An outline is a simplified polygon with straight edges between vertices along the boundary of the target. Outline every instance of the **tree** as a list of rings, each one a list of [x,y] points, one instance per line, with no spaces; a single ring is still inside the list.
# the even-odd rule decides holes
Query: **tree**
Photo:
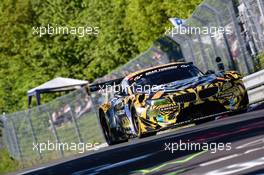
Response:
[[[27,99],[26,92],[30,89],[47,81],[58,76],[90,80],[90,82],[110,72],[114,69],[128,61],[151,46],[156,39],[163,35],[167,26],[171,26],[167,19],[170,17],[176,17],[187,18],[198,4],[202,1],[200,0],[185,1],[180,0],[86,0],[2,0],[0,4],[0,84],[0,112],[13,112],[27,107]],[[54,26],[79,27],[86,26],[99,27],[99,35],[89,35],[82,37],[70,34],[44,35],[40,37],[34,33],[33,27],[47,26],[49,25]],[[42,100],[49,101],[52,97],[47,96]]]

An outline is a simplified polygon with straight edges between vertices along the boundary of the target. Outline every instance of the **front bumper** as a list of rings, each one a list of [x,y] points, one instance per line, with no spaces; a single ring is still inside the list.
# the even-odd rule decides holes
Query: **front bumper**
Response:
[[[247,97],[247,93],[242,83],[239,83],[235,85],[231,83],[218,82],[213,84],[201,86],[194,88],[176,92],[172,93],[163,94],[159,99],[148,99],[146,102],[146,107],[145,112],[140,115],[141,127],[142,132],[150,132],[173,126],[177,124],[178,118],[181,114],[182,111],[190,109],[194,106],[198,106],[204,104],[212,103],[219,104],[224,111],[228,111],[232,112],[241,110],[246,108],[247,104],[242,101]],[[189,120],[188,116],[182,116],[187,117],[186,120]],[[214,112],[218,113],[219,111]]]

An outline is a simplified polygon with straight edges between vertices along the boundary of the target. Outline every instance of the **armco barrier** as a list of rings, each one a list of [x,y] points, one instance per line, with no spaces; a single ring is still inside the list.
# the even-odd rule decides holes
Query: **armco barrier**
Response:
[[[264,85],[264,70],[257,72],[247,76],[243,79],[244,81],[244,83],[248,90],[250,90],[254,88],[258,87],[262,85]]]
[[[253,74],[247,76],[243,78],[244,83],[248,91],[249,98],[250,104],[257,103],[263,101],[264,101],[264,70],[257,72]]]
[[[248,91],[249,99],[251,104],[260,102],[264,101],[264,86],[261,86],[259,87]]]

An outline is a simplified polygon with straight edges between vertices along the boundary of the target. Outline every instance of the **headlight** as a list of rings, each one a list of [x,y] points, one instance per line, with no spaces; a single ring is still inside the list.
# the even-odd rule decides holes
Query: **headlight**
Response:
[[[161,114],[159,113],[161,112],[171,112],[176,111],[180,108],[179,107],[177,104],[171,103],[168,99],[164,98],[160,99],[152,100],[148,100],[147,99],[146,104],[149,105],[147,111],[147,115],[150,117],[156,117]]]
[[[146,104],[153,106],[156,105],[154,106],[164,105],[170,103],[167,99],[163,98],[162,99],[148,100],[146,100]]]
[[[159,115],[160,111],[159,109],[153,109],[151,108],[147,110],[147,115],[150,117],[157,117]]]

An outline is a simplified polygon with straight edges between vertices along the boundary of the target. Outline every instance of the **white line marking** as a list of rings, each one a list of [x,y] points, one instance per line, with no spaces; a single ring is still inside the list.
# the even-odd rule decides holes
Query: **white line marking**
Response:
[[[239,154],[235,154],[233,155],[232,155],[224,157],[211,161],[201,164],[199,165],[202,166],[206,166],[217,163],[223,161],[234,158],[240,156]]]
[[[206,173],[205,175],[223,175],[238,174],[238,172],[244,171],[255,167],[264,165],[264,157],[261,157],[261,158],[245,162],[235,164],[220,168]]]
[[[255,140],[244,144],[237,147],[235,148],[237,149],[241,149],[247,147],[254,146],[259,144],[263,144],[264,142],[264,138],[260,138],[262,139]]]
[[[88,169],[83,170],[81,171],[75,172],[71,175],[80,175],[89,173],[90,175],[91,171],[107,166],[112,164],[105,164],[103,165],[98,166]],[[96,174],[98,173],[94,173],[92,174]]]
[[[24,172],[18,173],[22,175],[25,174],[31,173],[35,171],[41,170],[49,167],[41,167],[31,170],[29,170]]]
[[[243,154],[246,154],[257,151],[264,149],[264,145],[263,147],[256,148],[248,150]]]
[[[147,157],[149,157],[157,153],[151,153],[149,154],[138,157],[130,159],[116,163],[109,165],[106,166],[96,170],[96,172],[112,168],[127,164],[131,163],[132,162],[139,161],[137,160],[143,159]]]

